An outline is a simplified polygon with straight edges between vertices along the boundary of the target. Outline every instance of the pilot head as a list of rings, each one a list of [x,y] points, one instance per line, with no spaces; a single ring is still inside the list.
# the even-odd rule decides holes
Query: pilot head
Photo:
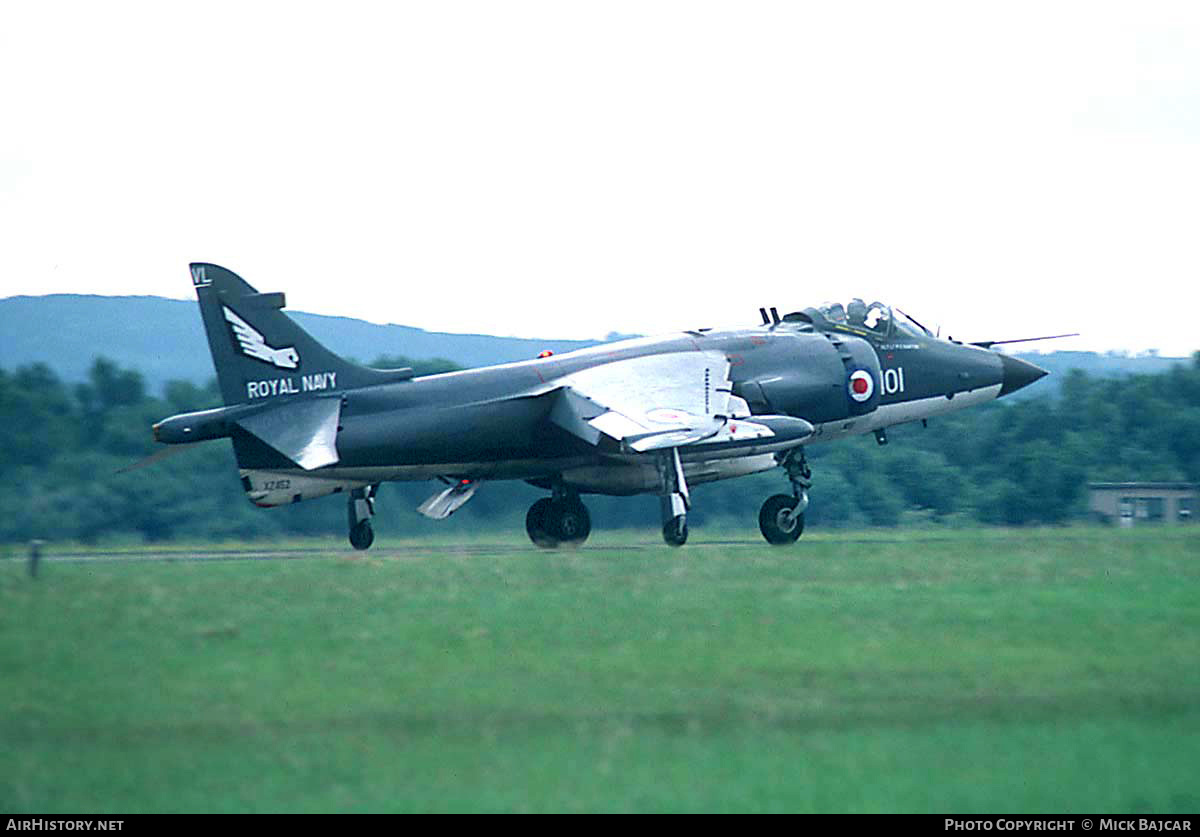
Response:
[[[861,298],[854,298],[847,306],[847,313],[848,321],[851,325],[860,326],[864,325],[867,313],[867,307]]]

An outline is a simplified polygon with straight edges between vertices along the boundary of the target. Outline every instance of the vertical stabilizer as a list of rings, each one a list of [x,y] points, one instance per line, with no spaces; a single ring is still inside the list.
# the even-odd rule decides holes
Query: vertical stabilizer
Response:
[[[321,345],[281,310],[286,305],[283,293],[260,293],[233,272],[214,264],[192,263],[190,267],[222,396],[226,405],[270,401],[331,393],[335,391],[403,380],[412,376],[412,370],[376,370],[346,361]]]

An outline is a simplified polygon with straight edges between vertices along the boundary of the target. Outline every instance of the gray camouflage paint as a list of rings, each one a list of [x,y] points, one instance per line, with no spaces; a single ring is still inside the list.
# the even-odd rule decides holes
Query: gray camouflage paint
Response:
[[[234,273],[212,264],[194,264],[192,275],[226,408],[168,418],[155,426],[156,439],[171,443],[230,437],[250,498],[262,505],[275,505],[386,480],[426,479],[439,475],[477,479],[521,478],[545,486],[558,479],[584,491],[624,494],[653,490],[655,482],[638,458],[585,442],[548,420],[562,377],[609,362],[649,355],[696,351],[719,351],[729,359],[733,394],[745,400],[754,415],[775,414],[805,419],[815,427],[810,443],[863,433],[986,401],[1028,384],[1046,373],[1032,365],[979,347],[905,333],[882,334],[826,321],[815,308],[773,324],[733,330],[703,330],[611,343],[544,358],[417,378],[408,370],[374,370],[345,361],[319,344],[282,312],[283,294],[261,294]],[[290,433],[287,405],[319,398],[339,400],[340,409],[319,410],[330,438],[336,438],[336,463],[305,471],[246,428],[267,427]],[[774,466],[770,454],[795,443],[784,445],[753,443],[717,451],[679,450],[689,468],[689,482],[722,479]],[[851,395],[855,373],[862,381],[859,400]]]

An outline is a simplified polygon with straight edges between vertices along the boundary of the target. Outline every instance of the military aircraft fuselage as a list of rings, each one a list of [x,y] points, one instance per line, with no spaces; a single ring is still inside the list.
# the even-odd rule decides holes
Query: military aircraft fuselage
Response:
[[[988,401],[1031,383],[1046,373],[1035,366],[979,346],[939,339],[906,315],[881,303],[820,306],[784,316],[762,314],[762,326],[724,330],[696,329],[656,338],[638,338],[512,363],[421,377],[408,370],[376,370],[349,363],[323,347],[282,312],[283,294],[261,294],[234,273],[212,264],[193,264],[192,273],[225,407],[168,418],[154,426],[155,438],[167,444],[231,438],[246,494],[257,505],[274,506],[347,490],[351,541],[359,549],[370,545],[374,490],[384,481],[440,478],[448,487],[422,505],[421,512],[440,519],[470,499],[481,480],[522,479],[554,492],[528,512],[527,529],[535,543],[581,542],[591,525],[577,495],[657,493],[662,501],[665,540],[678,546],[686,540],[687,484],[730,478],[783,466],[793,493],[769,498],[760,515],[760,528],[770,543],[794,542],[802,528],[809,481],[803,446],[871,432],[884,444],[883,429]]]
[[[855,334],[800,329],[787,324],[749,329],[696,331],[658,338],[637,338],[538,359],[429,376],[348,391],[342,395],[341,427],[336,442],[341,461],[329,474],[387,467],[419,479],[432,475],[537,477],[546,469],[538,462],[613,462],[614,454],[600,452],[548,421],[557,382],[579,370],[630,358],[695,351],[718,351],[728,356],[733,394],[744,399],[753,414],[782,414],[804,419],[815,425],[810,443],[830,440],[929,417],[997,397],[1005,383],[1005,367],[1000,355],[980,348],[933,339],[872,340]],[[274,470],[295,467],[267,446],[242,438],[250,467]],[[848,389],[848,376],[863,369],[872,377],[871,394],[859,402]],[[733,455],[754,455],[770,448],[766,445]],[[258,398],[264,404],[289,395]]]

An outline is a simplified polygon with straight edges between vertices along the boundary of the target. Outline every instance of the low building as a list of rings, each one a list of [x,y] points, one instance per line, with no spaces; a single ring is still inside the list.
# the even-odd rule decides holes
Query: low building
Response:
[[[1089,483],[1089,509],[1094,516],[1107,522],[1128,526],[1146,523],[1174,524],[1194,521],[1199,487],[1195,483],[1172,482],[1126,482],[1122,483]]]

